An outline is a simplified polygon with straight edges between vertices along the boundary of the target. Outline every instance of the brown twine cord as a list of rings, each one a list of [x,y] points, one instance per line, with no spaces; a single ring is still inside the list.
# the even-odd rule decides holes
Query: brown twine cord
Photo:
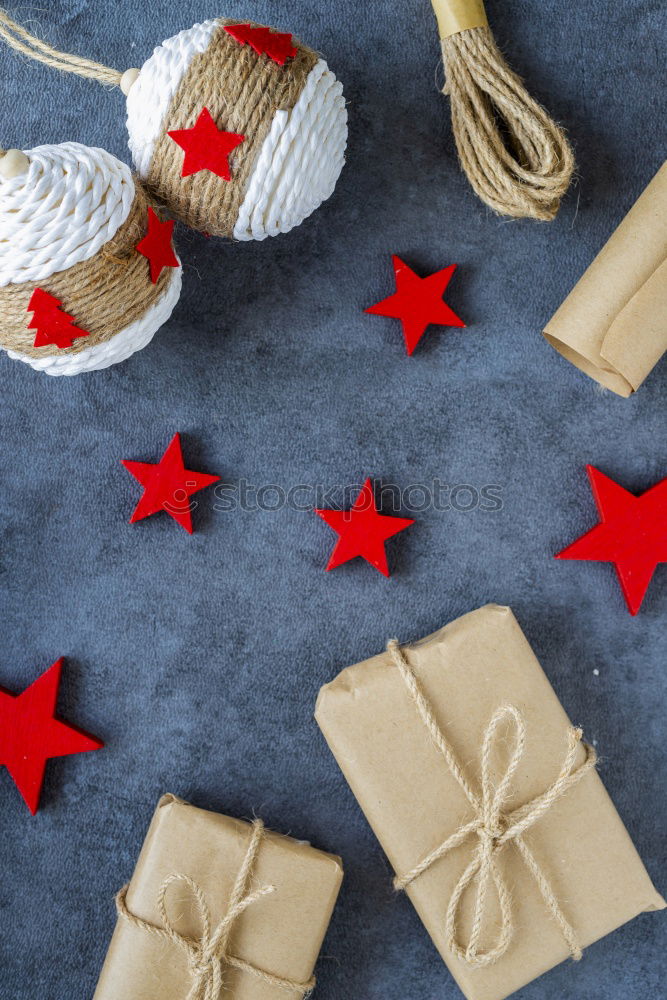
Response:
[[[178,946],[185,952],[193,983],[186,1000],[220,1000],[224,986],[223,965],[251,974],[266,984],[286,991],[297,992],[305,998],[310,995],[315,985],[314,976],[305,984],[272,975],[229,954],[229,942],[235,923],[244,910],[261,898],[275,891],[275,887],[266,885],[250,893],[248,889],[254,866],[265,832],[262,820],[255,820],[252,825],[251,838],[232,890],[226,914],[215,929],[211,928],[210,911],[201,888],[195,880],[186,874],[172,873],[164,879],[159,889],[157,901],[162,927],[156,926],[132,914],[126,905],[127,885],[116,896],[116,906],[119,917],[135,927]],[[199,939],[188,938],[178,932],[167,912],[166,898],[169,887],[180,881],[189,888],[196,903],[203,930]]]
[[[294,107],[318,58],[314,51],[294,40],[298,54],[285,66],[280,66],[267,57],[257,55],[250,46],[241,46],[224,29],[224,24],[234,24],[238,21],[221,19],[207,49],[194,57],[172,100],[163,132],[156,142],[145,183],[149,191],[158,201],[168,204],[170,213],[191,227],[216,236],[232,236],[251,173],[276,111]],[[167,135],[167,131],[192,128],[203,108],[207,106],[218,127],[245,136],[245,140],[230,154],[231,178],[229,182],[207,170],[182,178],[183,151],[173,139]]]
[[[173,271],[172,267],[164,269],[156,284],[151,283],[148,260],[136,251],[136,244],[146,235],[149,200],[140,182],[135,178],[136,194],[127,219],[114,236],[91,258],[39,281],[8,285],[0,288],[0,346],[34,358],[56,355],[75,354],[109,340],[147,312],[165,292]],[[33,315],[26,310],[35,287],[39,287],[61,301],[63,310],[73,316],[77,326],[88,331],[89,336],[76,339],[72,347],[59,349],[54,345],[34,348],[35,331],[27,328]]]
[[[106,84],[119,86],[122,73],[89,59],[71,54],[61,52],[34,36],[12,19],[4,9],[0,8],[0,38],[16,51],[57,70],[71,73]]]
[[[450,96],[453,132],[461,164],[478,196],[498,214],[549,221],[555,217],[561,200],[569,186],[575,163],[572,150],[564,132],[529,94],[518,76],[509,68],[488,27],[475,27],[449,36],[441,41],[446,80],[443,92]],[[500,128],[504,131],[511,149],[506,145]]]
[[[515,846],[536,882],[545,905],[558,926],[573,958],[578,961],[583,955],[575,931],[567,920],[547,878],[522,836],[532,826],[565,794],[596,766],[596,751],[585,742],[586,760],[578,767],[574,766],[583,731],[575,728],[569,729],[567,750],[557,779],[542,794],[510,813],[502,808],[509,795],[512,781],[525,751],[525,722],[520,712],[512,705],[502,706],[496,710],[484,734],[481,756],[482,793],[480,798],[469,783],[450,745],[443,734],[398,641],[394,639],[386,647],[401,675],[434,744],[445,760],[450,772],[465,795],[475,815],[474,819],[463,825],[410,871],[394,879],[395,888],[402,891],[440,859],[474,834],[479,838],[472,859],[457,882],[449,901],[446,918],[447,946],[459,959],[476,968],[492,965],[507,951],[514,933],[510,892],[497,860],[499,854],[510,842]],[[499,727],[508,722],[512,725],[514,748],[501,781],[495,787],[491,774],[491,760]],[[494,886],[500,907],[501,922],[495,945],[485,951],[479,943],[485,926],[485,905],[489,890]],[[467,945],[459,942],[458,915],[463,896],[470,885],[477,885],[472,925]]]

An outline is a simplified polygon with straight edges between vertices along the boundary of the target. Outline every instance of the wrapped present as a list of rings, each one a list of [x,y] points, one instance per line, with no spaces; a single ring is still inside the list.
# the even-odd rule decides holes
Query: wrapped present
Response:
[[[564,357],[597,382],[624,397],[629,397],[642,383],[667,350],[667,162],[653,179],[545,328],[544,336]]]
[[[240,1000],[295,1000],[309,995],[314,986],[313,969],[333,910],[343,875],[340,859],[296,840],[266,830],[260,820],[251,824],[192,806],[171,795],[163,796],[157,807],[131,881],[117,896],[118,921],[93,1000],[217,1000],[224,995]]]
[[[573,728],[509,608],[490,605],[466,615],[419,642],[403,648],[393,641],[386,652],[347,669],[320,691],[315,715],[332,751],[396,873],[395,887],[406,891],[459,986],[470,1000],[501,1000],[569,956],[580,958],[581,949],[640,913],[664,907],[596,771],[594,750],[582,742],[580,730]]]

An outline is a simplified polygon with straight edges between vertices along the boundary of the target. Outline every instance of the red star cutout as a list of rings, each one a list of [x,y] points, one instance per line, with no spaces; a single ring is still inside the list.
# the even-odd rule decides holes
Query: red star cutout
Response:
[[[587,470],[601,521],[597,526],[558,554],[555,558],[566,559],[613,562],[615,567],[628,608],[634,616],[639,610],[657,565],[667,561],[667,477],[638,497],[629,492],[589,464]]]
[[[0,763],[5,765],[32,814],[37,812],[47,759],[85,752],[101,748],[103,743],[75,728],[56,719],[54,715],[63,659],[57,661],[21,694],[15,696],[0,688]]]
[[[148,227],[146,235],[136,246],[136,250],[149,260],[151,281],[156,284],[163,270],[168,267],[179,267],[179,261],[173,249],[172,238],[175,222],[171,220],[162,221],[150,205],[148,211]]]
[[[397,256],[393,255],[392,259],[396,278],[396,292],[365,310],[368,313],[395,318],[401,320],[408,356],[412,354],[428,326],[432,324],[446,326],[465,327],[465,324],[442,299],[444,293],[457,266],[452,265],[425,278],[421,278]]]
[[[318,509],[314,511],[340,536],[335,546],[326,569],[330,570],[360,555],[385,576],[390,577],[384,544],[386,540],[397,534],[414,523],[412,519],[393,517],[380,514],[377,509],[370,477],[365,482],[350,511],[322,510]]]
[[[200,473],[185,469],[182,454],[180,435],[176,432],[158,464],[122,460],[122,464],[143,487],[144,491],[130,519],[130,524],[164,510],[169,514],[189,533],[193,533],[189,497],[211,484],[220,480],[219,476]]]
[[[208,109],[204,106],[193,128],[176,130],[167,133],[185,152],[181,176],[186,177],[206,169],[226,180],[231,180],[231,172],[228,158],[230,153],[245,140],[245,136],[225,131],[218,128]]]
[[[297,49],[292,43],[292,34],[274,31],[264,26],[253,26],[247,24],[227,25],[224,30],[242,45],[249,44],[258,55],[266,55],[279,65],[283,66],[288,58],[293,58],[297,53]]]

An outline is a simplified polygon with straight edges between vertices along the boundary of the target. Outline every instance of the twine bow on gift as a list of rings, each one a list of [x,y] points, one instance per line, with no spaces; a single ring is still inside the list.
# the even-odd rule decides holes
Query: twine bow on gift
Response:
[[[474,818],[463,825],[410,871],[394,879],[395,889],[403,890],[444,856],[472,836],[477,836],[472,858],[455,885],[448,903],[446,918],[447,946],[458,958],[475,968],[493,965],[507,950],[514,935],[511,896],[498,859],[506,845],[514,845],[535,880],[547,909],[556,922],[573,958],[579,960],[582,954],[575,931],[569,923],[543,870],[523,838],[523,834],[596,765],[596,750],[584,743],[587,758],[577,768],[576,759],[582,736],[581,729],[570,728],[568,735],[568,746],[558,777],[543,793],[519,808],[506,812],[504,807],[510,795],[513,779],[524,754],[526,732],[524,718],[515,706],[507,705],[496,710],[484,734],[481,755],[481,797],[473,790],[440,728],[414,674],[396,640],[390,640],[388,650],[404,681],[434,744],[444,757],[450,771],[465,795],[474,813]],[[491,763],[496,745],[506,739],[500,729],[507,723],[511,726],[513,747],[505,772],[497,784],[492,780]],[[485,928],[487,898],[492,887],[496,892],[501,918],[495,943],[486,949],[480,944]],[[464,895],[470,886],[477,886],[470,932],[466,945],[460,942],[459,915]]]
[[[238,917],[252,904],[275,891],[275,886],[266,885],[248,893],[248,885],[265,830],[261,819],[252,824],[251,840],[232,889],[226,914],[216,928],[212,929],[210,911],[202,890],[198,883],[188,875],[180,873],[169,874],[163,881],[158,892],[157,907],[162,923],[161,928],[132,914],[126,905],[127,885],[117,894],[116,905],[119,916],[135,927],[175,944],[185,952],[192,981],[186,1000],[219,1000],[223,995],[225,966],[243,971],[271,986],[307,997],[315,986],[314,977],[305,984],[272,975],[230,954],[229,949],[230,936]],[[166,898],[170,886],[180,882],[187,886],[197,907],[202,929],[199,939],[190,938],[177,931],[167,911]]]

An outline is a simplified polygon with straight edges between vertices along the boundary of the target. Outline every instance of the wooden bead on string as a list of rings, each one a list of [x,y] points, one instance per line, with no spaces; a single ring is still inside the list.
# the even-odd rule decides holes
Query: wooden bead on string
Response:
[[[215,18],[183,31],[159,45],[140,69],[129,69],[122,73],[86,59],[62,53],[39,41],[0,10],[0,37],[15,49],[53,67],[119,86],[126,95],[129,144],[137,172],[150,193],[186,224],[205,233],[243,240],[260,240],[296,227],[332,194],[343,165],[347,136],[347,114],[341,85],[318,54],[289,35],[253,23]]]
[[[146,345],[170,315],[181,293],[181,266],[171,247],[170,230],[154,250],[155,230],[166,224],[151,219],[148,197],[140,184],[136,184],[129,168],[106,151],[73,143],[42,145],[28,151],[10,150],[0,158],[0,346],[14,358],[50,375],[70,375],[100,369],[123,360]]]
[[[564,132],[529,94],[520,79],[507,65],[490,32],[482,0],[432,0],[439,26],[445,74],[444,92],[450,99],[453,131],[461,165],[477,195],[498,214],[519,218],[525,217],[548,221],[554,218],[571,179],[575,164],[571,147]]]

